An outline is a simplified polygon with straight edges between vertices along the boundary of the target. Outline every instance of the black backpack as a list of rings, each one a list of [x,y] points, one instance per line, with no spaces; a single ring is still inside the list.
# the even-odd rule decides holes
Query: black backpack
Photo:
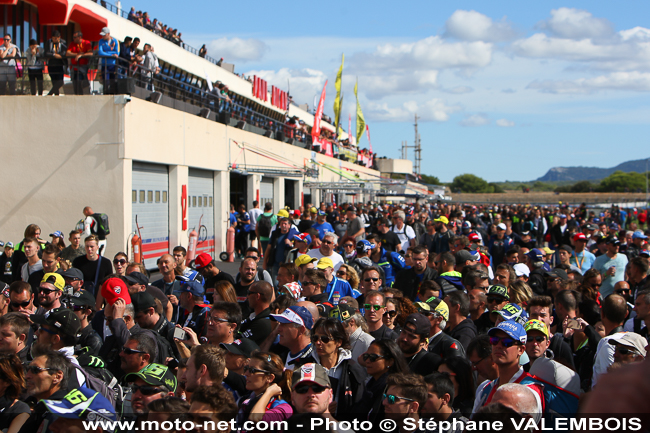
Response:
[[[121,413],[124,397],[124,391],[113,374],[106,370],[102,359],[91,355],[85,355],[78,358],[81,367],[77,366],[73,364],[74,370],[82,373],[86,382],[85,386],[101,394],[108,399],[118,412],[116,413]],[[76,379],[76,374],[73,374],[74,379]]]
[[[110,234],[109,220],[107,215],[103,213],[96,213],[92,215],[92,216],[96,223],[95,227],[96,233],[100,240],[105,240],[106,236]]]
[[[261,237],[266,237],[266,238],[270,237],[272,225],[271,217],[262,214],[257,224],[258,229],[260,238]]]

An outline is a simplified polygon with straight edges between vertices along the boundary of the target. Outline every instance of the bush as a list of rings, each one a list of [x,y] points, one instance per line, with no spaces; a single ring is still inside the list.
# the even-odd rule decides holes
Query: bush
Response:
[[[631,172],[627,173],[621,171],[617,171],[601,181],[598,191],[603,192],[621,192],[641,190],[645,190],[646,180],[646,174],[644,173]]]

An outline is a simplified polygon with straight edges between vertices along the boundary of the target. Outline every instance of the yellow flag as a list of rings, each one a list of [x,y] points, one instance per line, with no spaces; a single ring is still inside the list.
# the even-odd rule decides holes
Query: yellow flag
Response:
[[[357,104],[356,121],[356,143],[358,147],[360,139],[364,132],[365,128],[365,120],[360,106],[357,91],[358,87],[358,83],[359,82],[355,83],[354,91],[356,99]]]
[[[342,62],[336,78],[335,84],[336,92],[336,96],[333,107],[334,111],[335,125],[338,131],[338,127],[340,119],[341,108],[342,104],[341,93],[341,89],[342,73],[344,65],[344,53],[342,56]]]

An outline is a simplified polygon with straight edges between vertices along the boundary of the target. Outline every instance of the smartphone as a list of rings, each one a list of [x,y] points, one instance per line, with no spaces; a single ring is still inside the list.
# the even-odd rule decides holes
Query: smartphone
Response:
[[[567,328],[572,329],[579,330],[581,329],[581,325],[579,321],[576,319],[569,319],[567,323]]]
[[[183,341],[186,339],[186,331],[179,327],[177,327],[174,329],[174,333],[173,335],[174,339],[177,339]]]

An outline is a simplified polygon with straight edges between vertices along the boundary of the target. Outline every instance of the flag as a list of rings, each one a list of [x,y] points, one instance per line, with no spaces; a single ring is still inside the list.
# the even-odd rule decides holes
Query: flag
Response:
[[[342,73],[344,65],[344,53],[342,56],[342,62],[335,81],[336,95],[333,108],[334,112],[334,117],[336,130],[338,130],[342,105],[341,89]]]
[[[360,139],[363,134],[365,127],[365,121],[359,102],[357,90],[358,88],[358,83],[359,82],[355,83],[354,91],[357,103],[356,132],[356,136],[357,146],[359,145]]]
[[[372,155],[373,151],[370,139],[369,128],[367,124],[366,126],[366,131],[369,144],[369,150]]]
[[[324,105],[326,94],[327,79],[323,88],[314,119],[312,130],[312,137],[318,138],[320,135],[321,128],[320,126],[324,108]]]
[[[348,137],[350,145],[355,145],[354,138],[352,134],[351,127],[351,114],[349,114],[348,124],[348,128],[347,133],[348,131]]]

